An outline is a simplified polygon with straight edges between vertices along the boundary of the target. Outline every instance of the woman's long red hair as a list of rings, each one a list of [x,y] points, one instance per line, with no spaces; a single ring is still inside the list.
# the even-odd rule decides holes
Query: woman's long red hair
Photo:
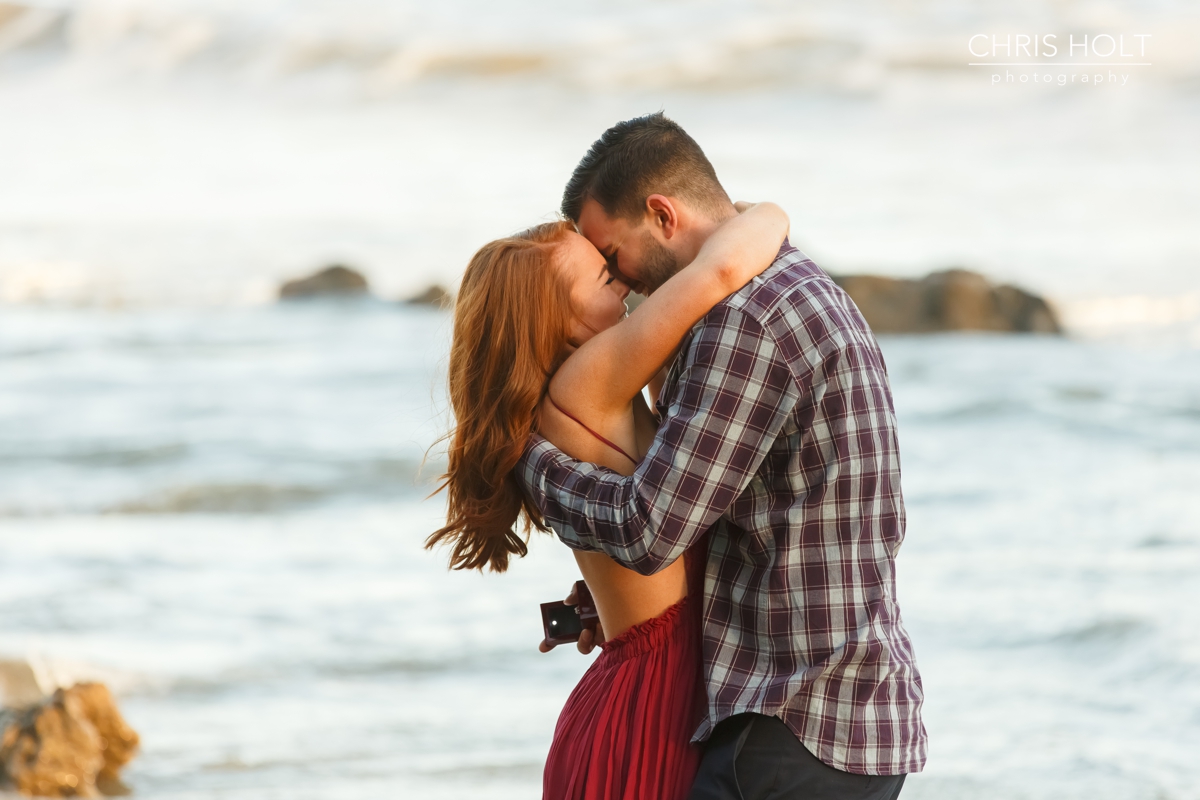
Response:
[[[447,491],[448,508],[446,525],[426,538],[426,548],[445,543],[451,546],[450,568],[506,571],[510,555],[525,556],[531,527],[547,530],[540,513],[524,494],[513,472],[534,427],[536,410],[564,351],[571,318],[569,289],[554,263],[555,251],[572,229],[567,221],[541,224],[515,236],[490,242],[477,252],[466,269],[456,303],[448,379],[455,425],[449,434],[448,470],[439,489]],[[523,515],[523,532],[516,528]]]

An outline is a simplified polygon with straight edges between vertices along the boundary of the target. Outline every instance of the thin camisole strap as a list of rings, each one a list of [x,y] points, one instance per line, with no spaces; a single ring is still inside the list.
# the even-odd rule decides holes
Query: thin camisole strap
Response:
[[[615,450],[636,465],[638,461],[627,453],[623,448],[596,432],[589,427],[579,419],[564,409],[556,403],[551,395],[547,392],[547,397],[554,408],[567,417],[575,422],[595,438],[609,447]]]

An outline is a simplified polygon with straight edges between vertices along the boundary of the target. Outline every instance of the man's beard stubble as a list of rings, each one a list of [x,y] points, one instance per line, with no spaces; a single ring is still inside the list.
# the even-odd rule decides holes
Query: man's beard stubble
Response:
[[[643,259],[640,266],[641,280],[649,292],[655,291],[678,272],[680,268],[676,254],[661,244],[647,231],[642,232],[643,239],[642,243]]]

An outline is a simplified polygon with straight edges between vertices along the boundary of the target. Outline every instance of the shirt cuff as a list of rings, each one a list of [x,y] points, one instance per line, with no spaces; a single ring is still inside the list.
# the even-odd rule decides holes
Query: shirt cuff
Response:
[[[519,479],[527,493],[544,516],[546,511],[546,490],[545,479],[548,465],[558,458],[565,458],[565,455],[547,440],[537,434],[531,434],[521,458],[517,466]]]
[[[534,504],[542,514],[543,518],[562,542],[572,549],[587,551],[601,551],[600,547],[574,528],[569,521],[571,496],[568,490],[550,477],[552,473],[571,476],[582,464],[561,451],[538,434],[532,434],[517,467],[519,481]]]

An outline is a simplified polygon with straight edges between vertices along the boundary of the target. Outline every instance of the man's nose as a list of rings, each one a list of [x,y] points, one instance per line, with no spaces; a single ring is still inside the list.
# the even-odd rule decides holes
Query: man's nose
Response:
[[[611,276],[617,280],[623,283],[628,287],[633,286],[636,282],[621,272],[614,262],[608,265],[608,270]]]

